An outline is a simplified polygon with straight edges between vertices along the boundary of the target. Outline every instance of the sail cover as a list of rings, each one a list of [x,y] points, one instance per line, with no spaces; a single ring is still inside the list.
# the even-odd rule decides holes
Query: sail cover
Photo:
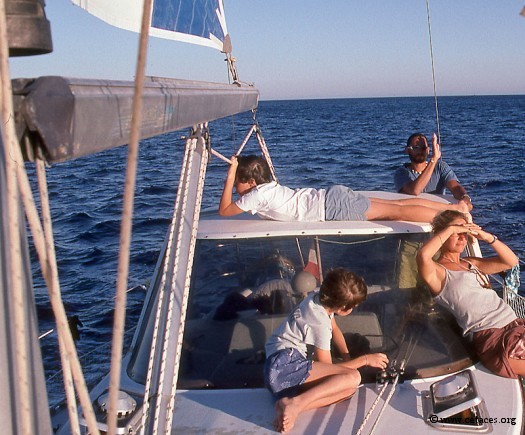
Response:
[[[211,47],[224,51],[224,44],[227,34],[227,30],[224,12],[223,0],[153,0],[152,14],[150,18],[150,36],[176,40]],[[73,3],[102,20],[114,26],[136,32],[140,32],[143,4],[143,0],[72,0]]]

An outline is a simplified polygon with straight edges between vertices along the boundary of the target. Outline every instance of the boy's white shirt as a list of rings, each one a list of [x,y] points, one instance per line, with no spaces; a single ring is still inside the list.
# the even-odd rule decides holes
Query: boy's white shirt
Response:
[[[266,219],[282,221],[325,221],[325,199],[326,189],[303,188],[294,190],[273,181],[271,182],[262,184],[255,187],[249,192],[238,199],[235,203],[241,210],[253,214],[257,214]]]
[[[280,350],[288,348],[296,348],[306,359],[307,355],[307,345],[311,345],[323,350],[330,350],[331,346],[332,332],[332,321],[333,314],[329,314],[319,301],[319,292],[312,292],[300,303],[284,322],[279,325],[266,344],[266,353],[267,357]]]

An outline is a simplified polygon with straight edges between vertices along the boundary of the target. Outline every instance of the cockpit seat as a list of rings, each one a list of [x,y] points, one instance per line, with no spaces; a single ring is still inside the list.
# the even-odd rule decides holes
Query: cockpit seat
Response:
[[[349,316],[336,316],[336,322],[343,333],[348,344],[352,355],[352,344],[355,342],[357,334],[368,341],[369,351],[374,352],[380,351],[384,345],[384,339],[377,315],[372,312],[352,312]]]

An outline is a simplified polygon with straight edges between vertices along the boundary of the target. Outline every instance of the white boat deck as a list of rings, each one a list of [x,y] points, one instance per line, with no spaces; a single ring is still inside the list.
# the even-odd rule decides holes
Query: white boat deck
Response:
[[[173,433],[225,433],[262,434],[275,433],[272,424],[274,417],[274,399],[266,389],[252,389],[250,390],[216,390],[180,391],[176,397]],[[360,388],[353,398],[327,407],[301,413],[291,434],[356,434],[378,393],[374,384],[366,384]],[[442,378],[436,378],[406,382],[399,385],[376,427],[374,433],[378,435],[405,434],[432,434],[457,433],[459,431],[439,430],[432,427],[423,420],[423,401],[422,396],[432,383]],[[489,417],[493,419],[490,432],[494,434],[521,434],[522,396],[520,381],[502,378],[492,374],[479,364],[472,368],[481,396],[491,398],[486,404]],[[384,402],[381,399],[366,426],[363,435],[369,433]],[[474,430],[467,433],[481,433]],[[498,396],[502,400],[492,400]],[[503,418],[511,421],[501,422]]]

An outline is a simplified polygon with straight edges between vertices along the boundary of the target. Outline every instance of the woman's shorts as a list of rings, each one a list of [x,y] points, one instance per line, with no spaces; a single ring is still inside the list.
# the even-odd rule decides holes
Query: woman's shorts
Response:
[[[511,368],[508,359],[525,359],[525,319],[517,319],[502,328],[492,328],[474,333],[474,346],[482,364],[497,375],[510,378],[516,378],[518,377]]]
[[[306,358],[296,349],[288,348],[274,353],[267,358],[265,362],[264,373],[264,377],[266,386],[272,393],[278,397],[286,395],[295,395],[297,387],[305,382],[308,377],[312,367],[312,361]]]
[[[370,200],[365,196],[343,185],[334,185],[327,190],[325,200],[325,221],[367,221],[366,214],[370,206]]]

